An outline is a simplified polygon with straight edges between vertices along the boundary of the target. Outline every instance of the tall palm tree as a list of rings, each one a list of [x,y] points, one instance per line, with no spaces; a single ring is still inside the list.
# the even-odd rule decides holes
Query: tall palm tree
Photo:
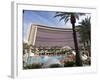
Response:
[[[73,33],[73,37],[75,49],[76,55],[76,65],[78,66],[82,66],[82,62],[80,56],[78,48],[77,37],[75,27],[76,19],[79,19],[79,16],[84,15],[83,13],[78,13],[64,12],[56,12],[56,15],[53,17],[60,17],[60,21],[63,20],[64,20],[65,24],[68,22],[69,19],[72,25]]]
[[[91,18],[90,17],[88,18],[89,17],[86,18],[79,23],[80,25],[79,24],[80,29],[79,27],[79,32],[81,36],[80,36],[82,40],[84,40],[85,43],[87,41],[90,40],[91,37],[90,34],[91,31],[90,30],[91,25],[90,20]]]
[[[90,32],[91,28],[90,30],[91,25],[91,21],[90,23],[91,18],[90,17],[88,18],[89,17],[86,18],[79,23],[81,25],[78,26],[79,28],[80,39],[82,40],[80,40],[83,44],[85,49],[86,48],[88,47],[90,49],[88,50],[89,52],[90,53],[91,39],[90,41],[91,37],[91,30]],[[91,56],[90,54],[88,55]]]

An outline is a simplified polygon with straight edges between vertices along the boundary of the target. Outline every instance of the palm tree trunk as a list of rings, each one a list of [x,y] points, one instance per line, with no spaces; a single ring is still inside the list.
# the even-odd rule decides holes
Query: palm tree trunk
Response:
[[[75,23],[72,23],[73,35],[74,43],[76,55],[76,65],[78,66],[82,66],[82,62],[80,56],[78,48],[77,37],[75,29]]]

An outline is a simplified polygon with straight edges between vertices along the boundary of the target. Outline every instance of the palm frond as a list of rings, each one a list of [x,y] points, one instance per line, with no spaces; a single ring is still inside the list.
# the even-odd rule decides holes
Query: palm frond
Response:
[[[60,18],[59,21],[64,20],[65,24],[66,24],[71,16],[72,15],[74,15],[75,18],[79,20],[79,16],[85,15],[85,13],[80,13],[68,12],[56,12],[55,16],[53,17],[59,17]]]
[[[65,12],[56,12],[56,15],[53,17],[60,17],[59,21],[64,20],[65,24],[68,22],[70,15],[69,13]]]
[[[74,13],[75,18],[79,20],[79,15],[75,13],[75,15]]]
[[[66,16],[64,15],[58,20],[60,21],[64,19],[65,19]]]
[[[66,16],[64,20],[65,24],[68,22],[69,18],[69,16]]]
[[[60,12],[57,13],[56,11],[56,15],[53,17],[59,17],[65,15],[66,15],[66,13]]]

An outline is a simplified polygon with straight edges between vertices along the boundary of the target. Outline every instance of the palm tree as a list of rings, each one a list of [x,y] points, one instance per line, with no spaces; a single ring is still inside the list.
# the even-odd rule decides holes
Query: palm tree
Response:
[[[78,13],[64,12],[56,12],[56,15],[53,17],[60,17],[60,21],[63,20],[64,20],[65,24],[68,22],[69,19],[72,25],[73,33],[73,37],[74,43],[76,54],[76,65],[78,66],[82,66],[82,62],[80,56],[78,48],[77,37],[75,27],[76,19],[79,19],[79,15],[82,16],[80,15],[84,15],[84,13]]]
[[[29,50],[30,46],[29,47],[28,43],[23,43],[23,49],[26,50],[24,49]]]
[[[85,49],[86,48],[90,48],[88,50],[89,52],[90,53],[91,40],[90,41],[91,37],[91,33],[90,29],[91,25],[90,20],[91,20],[90,16],[88,19],[88,17],[86,18],[80,22],[80,25],[78,26],[79,28],[80,39],[82,40],[80,40],[83,44]],[[91,55],[89,53],[89,56]]]
[[[90,17],[88,18],[89,17],[86,18],[79,23],[80,25],[79,24],[80,29],[79,27],[79,32],[81,36],[80,36],[82,41],[83,39],[85,43],[86,41],[90,40],[91,36],[90,35],[90,31],[91,23],[90,22],[91,18]]]

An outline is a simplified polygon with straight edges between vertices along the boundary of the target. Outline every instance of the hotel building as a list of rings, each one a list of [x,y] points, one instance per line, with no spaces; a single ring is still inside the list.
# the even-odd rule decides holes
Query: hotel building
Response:
[[[63,47],[64,46],[68,46],[74,49],[73,33],[73,32],[71,28],[62,28],[50,27],[42,25],[32,24],[29,31],[28,36],[28,44],[32,44],[34,46],[38,46],[36,47],[43,46],[43,47],[46,46],[50,47],[54,46],[58,46]],[[77,33],[76,31],[77,35],[78,43],[79,47],[81,44],[79,42],[79,38],[80,40],[78,32],[76,29]]]

